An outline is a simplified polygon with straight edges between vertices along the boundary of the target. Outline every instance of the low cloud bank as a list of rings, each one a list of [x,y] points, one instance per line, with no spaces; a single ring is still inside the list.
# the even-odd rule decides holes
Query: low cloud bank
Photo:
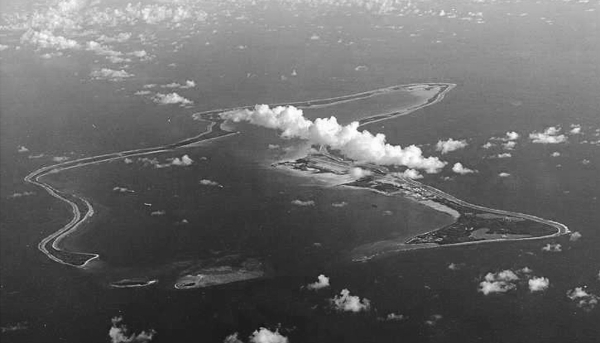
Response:
[[[307,140],[313,144],[325,145],[341,151],[344,155],[356,161],[374,163],[382,165],[392,165],[405,166],[409,168],[423,170],[429,173],[437,173],[447,164],[436,157],[424,157],[420,148],[414,145],[403,148],[398,145],[391,145],[387,143],[385,134],[373,134],[368,131],[358,131],[359,123],[353,122],[344,126],[340,125],[335,117],[325,118],[318,118],[314,122],[305,118],[302,111],[292,106],[270,108],[266,105],[257,105],[253,110],[242,109],[225,112],[221,114],[221,118],[235,122],[248,122],[255,125],[282,131],[281,137],[286,139],[297,138]]]

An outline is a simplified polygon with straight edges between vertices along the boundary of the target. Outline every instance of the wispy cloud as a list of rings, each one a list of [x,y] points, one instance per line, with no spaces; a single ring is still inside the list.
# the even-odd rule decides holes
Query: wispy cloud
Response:
[[[560,252],[562,251],[562,247],[561,244],[552,244],[548,243],[548,244],[543,247],[542,246],[542,251],[549,252]]]
[[[205,186],[209,186],[223,188],[223,187],[224,186],[219,183],[218,182],[207,179],[203,179],[199,181],[200,184]]]
[[[175,82],[164,85],[161,85],[161,88],[174,88],[187,89],[196,87],[196,85],[195,81],[191,80],[185,80],[187,81],[183,84],[177,83]]]
[[[315,202],[312,200],[303,201],[303,200],[296,199],[296,200],[291,201],[291,204],[297,206],[302,207],[315,206]]]
[[[10,198],[20,198],[29,196],[37,194],[35,192],[29,191],[25,191],[23,192],[16,192],[7,197]]]
[[[113,188],[113,191],[119,193],[135,193],[135,191],[127,188],[125,187],[117,186]]]

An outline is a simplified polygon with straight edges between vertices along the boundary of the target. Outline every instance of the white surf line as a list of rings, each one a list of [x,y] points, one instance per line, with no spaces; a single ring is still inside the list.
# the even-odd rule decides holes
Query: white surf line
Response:
[[[79,265],[67,262],[55,256],[47,249],[47,244],[52,242],[51,247],[60,252],[65,251],[57,245],[66,237],[73,232],[88,219],[93,216],[95,212],[91,203],[87,200],[74,194],[72,196],[85,203],[88,209],[82,219],[80,210],[76,203],[60,195],[58,191],[48,184],[40,180],[44,176],[75,168],[97,164],[130,157],[135,157],[160,153],[169,151],[175,149],[165,149],[161,146],[156,148],[144,148],[131,150],[88,157],[43,167],[32,172],[25,177],[24,181],[41,187],[50,195],[68,204],[71,208],[73,216],[70,222],[65,225],[57,231],[42,239],[38,245],[38,249],[53,261],[78,268],[85,268],[91,261],[100,257],[100,255],[95,253],[73,252],[68,253],[92,256],[81,265]],[[198,139],[205,135],[211,134],[213,125],[208,126],[208,130],[197,136]],[[221,137],[221,136],[203,140],[202,142],[213,140]],[[186,147],[195,143],[190,143],[177,148]]]

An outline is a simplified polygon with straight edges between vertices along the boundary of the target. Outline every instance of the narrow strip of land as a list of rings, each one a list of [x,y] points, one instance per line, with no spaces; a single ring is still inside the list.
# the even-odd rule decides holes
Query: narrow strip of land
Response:
[[[192,147],[200,143],[239,133],[226,130],[222,127],[223,121],[219,114],[228,111],[252,107],[250,105],[228,109],[219,109],[196,113],[192,117],[209,122],[207,130],[199,135],[170,144],[154,147],[129,150],[87,157],[43,167],[36,170],[25,176],[24,181],[42,188],[51,196],[67,204],[71,210],[72,216],[71,220],[59,229],[41,240],[37,248],[53,261],[66,265],[80,268],[84,268],[92,261],[99,258],[99,254],[86,252],[69,251],[63,248],[60,243],[88,221],[95,213],[91,202],[78,194],[56,189],[48,182],[43,177],[72,169],[132,157],[136,157],[167,152],[181,148]],[[303,109],[325,107],[358,100],[402,90],[410,91],[422,87],[437,90],[436,94],[422,103],[408,107],[398,111],[371,116],[360,121],[361,126],[407,114],[439,102],[456,85],[447,83],[418,84],[398,85],[344,96],[298,102],[276,104],[271,106],[285,105],[297,107]],[[469,204],[431,187],[420,184],[413,180],[405,180],[407,184],[424,188],[441,199],[445,199],[450,203],[490,213],[524,218],[556,227],[559,234],[569,232],[564,225],[532,216],[491,209]],[[373,171],[380,172],[379,166],[373,166]],[[118,286],[125,287],[132,286],[126,283]],[[133,286],[139,286],[136,282]]]

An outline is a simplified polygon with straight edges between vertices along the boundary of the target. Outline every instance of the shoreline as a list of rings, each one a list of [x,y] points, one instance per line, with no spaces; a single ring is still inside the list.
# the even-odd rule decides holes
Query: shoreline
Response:
[[[42,167],[33,171],[24,177],[24,181],[42,188],[51,196],[67,204],[71,209],[73,217],[69,222],[56,231],[41,240],[37,248],[51,260],[66,265],[79,268],[86,268],[89,263],[100,258],[100,254],[65,250],[60,247],[60,242],[74,232],[96,213],[90,201],[74,193],[64,193],[42,180],[44,176],[71,169],[127,158],[155,154],[172,151],[181,148],[189,148],[205,142],[240,133],[226,130],[221,126],[225,121],[218,116],[223,112],[248,108],[252,106],[241,106],[236,108],[209,110],[192,114],[193,119],[208,121],[207,130],[195,136],[169,144],[155,147],[135,149],[87,157]],[[413,84],[397,85],[343,96],[297,102],[273,104],[269,106],[293,106],[303,109],[324,107],[403,90],[409,91],[413,88],[439,87],[440,89],[435,95],[422,103],[389,113],[379,114],[359,120],[359,127],[381,121],[408,114],[441,101],[449,91],[457,85],[450,83],[411,83]],[[461,201],[430,186],[425,186],[434,192],[448,196],[442,196],[451,201],[466,206],[499,214],[509,213],[499,210],[487,209]],[[551,222],[538,217],[522,214],[523,218],[545,223]],[[565,234],[569,232],[565,225],[553,222],[555,227],[563,226]],[[559,229],[555,235],[562,234]],[[489,242],[494,240],[485,240]]]

